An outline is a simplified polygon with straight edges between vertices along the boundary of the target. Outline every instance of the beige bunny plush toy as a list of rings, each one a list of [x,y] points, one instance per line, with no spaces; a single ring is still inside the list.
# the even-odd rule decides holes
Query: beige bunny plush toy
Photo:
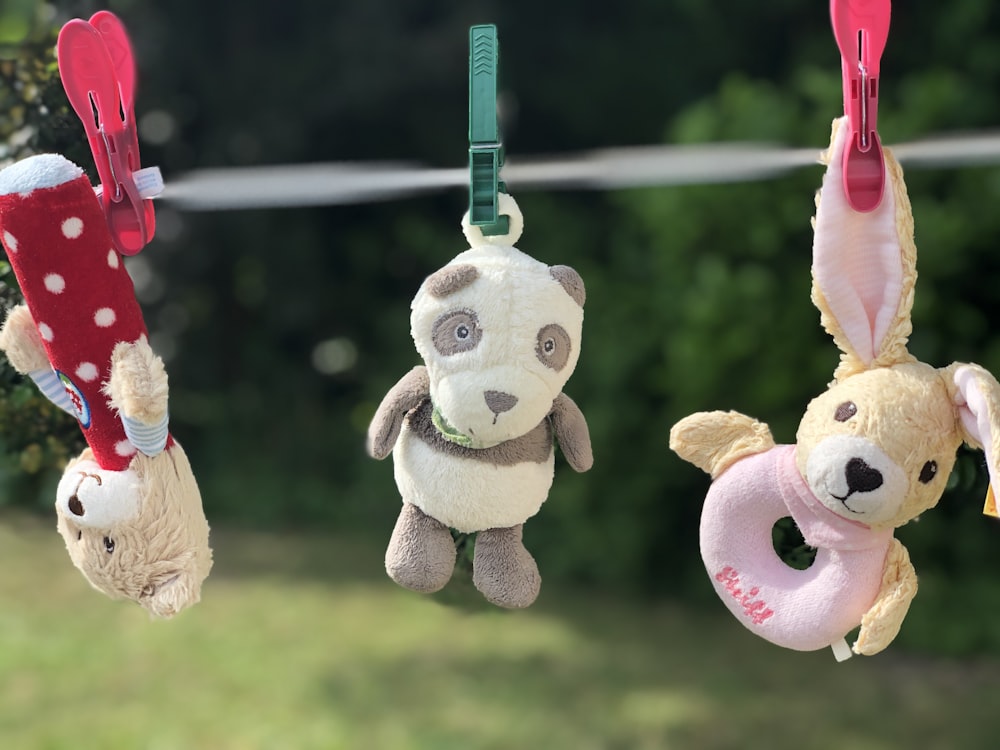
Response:
[[[851,655],[844,636],[860,625],[853,652],[870,655],[881,651],[895,638],[917,589],[916,575],[903,546],[892,531],[938,503],[962,442],[984,449],[992,486],[1000,479],[1000,387],[992,375],[977,365],[956,363],[939,369],[916,360],[906,349],[917,272],[912,217],[901,170],[889,150],[885,148],[886,190],[876,210],[861,214],[848,206],[842,184],[842,157],[849,128],[840,119],[835,122],[814,224],[812,299],[821,312],[821,322],[843,354],[829,388],[810,403],[798,428],[795,445],[775,445],[768,426],[736,412],[696,413],[680,421],[671,429],[670,446],[678,455],[708,472],[713,479],[702,513],[700,539],[703,561],[721,600],[748,629],[779,645],[800,651],[832,647],[839,660]],[[784,564],[771,546],[772,525],[790,516],[817,554],[810,568],[798,571]]]
[[[41,155],[25,159],[0,172],[0,236],[27,303],[10,310],[0,332],[0,347],[14,368],[31,378],[48,398],[77,419],[89,446],[67,466],[56,492],[57,525],[73,562],[93,586],[111,597],[134,600],[155,616],[169,617],[199,600],[201,586],[212,565],[208,525],[203,512],[199,490],[184,452],[168,431],[168,382],[162,360],[152,352],[131,280],[112,241],[100,203],[82,170],[59,155]]]
[[[465,217],[463,228],[471,247],[426,279],[412,302],[411,333],[424,364],[411,369],[383,398],[368,430],[368,451],[378,460],[393,454],[395,479],[404,502],[385,557],[387,574],[403,587],[427,593],[442,589],[452,576],[457,553],[449,527],[464,533],[477,532],[473,562],[473,582],[490,603],[507,608],[527,608],[538,595],[541,581],[535,561],[522,542],[523,523],[540,510],[554,478],[554,438],[573,469],[586,472],[593,464],[588,426],[580,409],[562,390],[575,367],[580,351],[585,293],[582,278],[569,266],[547,266],[514,247],[524,225],[513,197],[500,193],[500,212],[510,217],[510,232],[488,238]]]

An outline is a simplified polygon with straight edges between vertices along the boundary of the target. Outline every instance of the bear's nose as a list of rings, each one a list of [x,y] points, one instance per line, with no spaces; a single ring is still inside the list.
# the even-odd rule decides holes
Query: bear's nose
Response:
[[[76,516],[81,517],[86,513],[83,506],[77,495],[73,494],[68,501],[68,507],[71,513],[72,513]]]
[[[867,464],[863,459],[855,457],[850,459],[847,463],[845,471],[849,493],[860,492],[870,492],[880,487],[883,483],[883,477],[881,472]]]
[[[504,392],[489,390],[484,392],[484,398],[489,409],[496,415],[508,411],[514,407],[519,399],[515,396]]]

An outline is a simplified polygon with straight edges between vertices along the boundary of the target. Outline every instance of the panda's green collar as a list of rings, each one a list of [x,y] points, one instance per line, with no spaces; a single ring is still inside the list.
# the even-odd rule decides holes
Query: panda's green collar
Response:
[[[451,442],[463,447],[471,448],[474,442],[472,438],[460,432],[449,423],[439,408],[435,405],[432,411],[432,423],[442,437]]]

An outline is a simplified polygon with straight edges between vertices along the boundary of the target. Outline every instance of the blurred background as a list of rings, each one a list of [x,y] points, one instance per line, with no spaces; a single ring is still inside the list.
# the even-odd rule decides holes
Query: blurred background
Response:
[[[154,342],[171,375],[171,427],[193,461],[214,533],[217,564],[200,605],[171,623],[149,623],[141,612],[90,593],[61,551],[50,508],[61,465],[82,446],[75,424],[54,413],[0,360],[0,736],[8,747],[681,747],[992,747],[1000,673],[1000,525],[980,515],[987,482],[981,454],[964,449],[940,506],[898,532],[920,576],[921,590],[895,644],[883,655],[835,666],[831,655],[785,652],[747,634],[714,597],[698,555],[696,529],[708,478],[667,451],[669,426],[694,410],[735,409],[768,422],[779,442],[792,442],[803,408],[829,381],[838,356],[809,300],[810,224],[820,166],[765,181],[597,192],[513,190],[527,222],[519,247],[546,263],[573,265],[587,283],[585,343],[567,390],[588,417],[596,461],[593,471],[577,476],[559,459],[550,499],[524,532],[545,579],[541,601],[527,613],[502,613],[481,603],[463,566],[446,592],[429,598],[398,590],[383,576],[381,556],[400,506],[390,464],[367,459],[363,434],[380,398],[418,359],[408,333],[409,302],[423,278],[466,247],[458,225],[468,200],[463,190],[362,205],[198,213],[157,202],[157,238],[129,264]],[[448,168],[466,165],[468,26],[492,22],[499,26],[502,128],[509,160],[615,146],[750,141],[819,149],[827,145],[830,120],[842,113],[840,63],[825,0],[572,2],[225,0],[85,2],[0,1],[0,161],[58,150],[95,173],[82,130],[58,82],[52,49],[60,24],[107,7],[129,27],[140,71],[136,109],[144,165],[159,165],[167,182],[198,168],[320,162],[401,161]],[[1000,167],[974,166],[907,170],[920,257],[911,352],[933,365],[971,360],[999,373]],[[879,129],[884,144],[1000,127],[1000,10],[988,0],[896,5],[882,65]],[[12,305],[18,296],[0,255],[0,303]]]

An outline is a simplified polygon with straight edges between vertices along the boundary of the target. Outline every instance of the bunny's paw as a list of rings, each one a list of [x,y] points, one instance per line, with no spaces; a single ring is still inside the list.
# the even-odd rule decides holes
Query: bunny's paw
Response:
[[[712,411],[695,413],[681,420],[671,428],[669,445],[680,457],[707,472],[714,479],[733,463],[743,457],[767,451],[775,446],[769,427],[765,424],[737,412]]]

